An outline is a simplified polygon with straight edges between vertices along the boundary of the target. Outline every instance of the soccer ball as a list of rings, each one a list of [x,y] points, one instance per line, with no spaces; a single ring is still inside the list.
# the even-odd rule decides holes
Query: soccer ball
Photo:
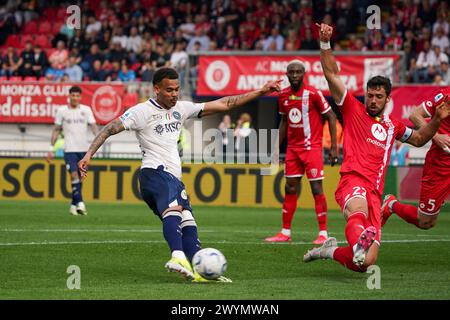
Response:
[[[198,251],[194,256],[192,262],[194,270],[198,272],[203,278],[210,280],[216,279],[223,275],[226,270],[227,266],[227,262],[225,257],[219,250],[212,248],[205,248]]]

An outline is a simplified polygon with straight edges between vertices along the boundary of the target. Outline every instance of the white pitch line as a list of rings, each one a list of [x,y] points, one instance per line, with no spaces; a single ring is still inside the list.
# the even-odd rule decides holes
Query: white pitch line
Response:
[[[33,246],[56,245],[79,245],[102,244],[155,244],[166,243],[165,241],[159,240],[146,240],[142,241],[130,240],[89,240],[87,241],[54,241],[32,242],[18,242],[0,243],[0,246]],[[311,245],[311,242],[304,242],[278,243],[267,243],[263,241],[255,242],[249,242],[231,241],[224,240],[220,241],[208,241],[207,244],[219,244],[250,245]],[[405,243],[440,242],[450,242],[450,239],[424,239],[420,240],[416,239],[404,239],[400,240],[383,240],[382,243]],[[346,244],[346,241],[338,241],[339,244]]]
[[[97,233],[95,232],[102,233],[158,233],[162,232],[162,229],[34,229],[12,228],[5,228],[0,230],[0,232],[15,232],[19,233],[21,232],[25,233],[27,232],[31,233],[35,232],[40,233],[65,233],[63,232],[72,233]],[[259,234],[263,235],[269,233],[274,230],[264,230],[260,231],[252,230],[220,230],[202,229],[198,231],[201,233],[224,233],[222,234],[231,233]],[[450,235],[422,234],[409,234],[387,233],[389,236],[410,237],[412,236],[416,237],[439,237],[450,238]],[[318,232],[304,231],[300,231],[301,234],[315,234]],[[343,234],[336,233],[338,234],[333,234],[333,236],[343,236]]]

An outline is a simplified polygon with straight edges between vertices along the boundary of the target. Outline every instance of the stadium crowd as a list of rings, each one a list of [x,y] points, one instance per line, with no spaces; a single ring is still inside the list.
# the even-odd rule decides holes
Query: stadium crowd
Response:
[[[77,1],[81,9],[80,29],[71,27],[71,13],[67,13],[68,4],[48,0],[10,1],[2,1],[0,8],[0,76],[2,80],[11,79],[62,81],[151,81],[155,70],[162,66],[172,66],[179,72],[182,81],[187,71],[195,78],[196,73],[195,58],[190,61],[190,70],[186,70],[189,58],[188,53],[219,50],[297,51],[306,50],[318,50],[318,29],[314,23],[322,21],[333,26],[335,30],[333,38],[334,50],[356,51],[403,50],[406,55],[406,82],[450,85],[449,57],[450,53],[449,34],[449,11],[448,2],[444,0],[391,0],[381,7],[381,29],[370,30],[366,29],[367,7],[372,3],[368,0],[273,1],[259,0],[252,2],[241,0],[211,0],[198,2],[178,0],[149,0]]]

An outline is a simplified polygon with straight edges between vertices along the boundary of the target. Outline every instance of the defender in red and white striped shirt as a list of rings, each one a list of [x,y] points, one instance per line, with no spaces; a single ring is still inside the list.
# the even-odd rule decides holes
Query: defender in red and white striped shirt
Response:
[[[332,95],[335,102],[341,107],[344,125],[344,158],[341,170],[341,179],[335,194],[336,200],[340,206],[347,222],[345,230],[348,247],[337,247],[336,239],[330,238],[319,248],[315,248],[307,252],[304,256],[304,261],[309,262],[318,259],[334,259],[346,267],[354,271],[365,272],[368,266],[375,264],[380,244],[381,220],[381,197],[384,186],[384,178],[390,157],[391,149],[395,139],[417,146],[422,146],[435,135],[443,119],[450,115],[450,106],[444,102],[438,106],[435,113],[430,122],[416,131],[408,128],[400,122],[390,118],[384,114],[386,104],[390,101],[391,83],[388,78],[381,76],[375,76],[368,81],[364,105],[349,94],[339,76],[338,67],[330,49],[329,43],[333,28],[325,24],[321,24],[320,29],[321,53],[321,64]]]

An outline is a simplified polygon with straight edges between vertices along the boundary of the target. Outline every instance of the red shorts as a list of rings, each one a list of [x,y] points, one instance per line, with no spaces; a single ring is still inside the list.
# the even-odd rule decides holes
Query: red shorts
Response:
[[[306,173],[307,178],[311,181],[324,179],[323,164],[323,156],[322,149],[317,149],[307,150],[299,148],[292,148],[288,147],[286,152],[285,169],[285,177],[302,177]]]
[[[430,150],[427,154],[423,170],[419,206],[419,212],[426,215],[435,215],[439,214],[440,209],[450,192],[450,163],[446,163],[442,160],[446,159],[450,160],[450,156],[443,152],[437,152],[434,150]]]
[[[377,232],[375,240],[380,246],[381,240],[381,204],[382,206],[381,196],[375,188],[371,186],[366,180],[356,175],[347,174],[342,176],[335,193],[335,198],[343,213],[348,203],[351,199],[357,198],[361,198],[366,200],[368,207],[368,216],[366,222],[365,228],[372,226],[376,227]]]

